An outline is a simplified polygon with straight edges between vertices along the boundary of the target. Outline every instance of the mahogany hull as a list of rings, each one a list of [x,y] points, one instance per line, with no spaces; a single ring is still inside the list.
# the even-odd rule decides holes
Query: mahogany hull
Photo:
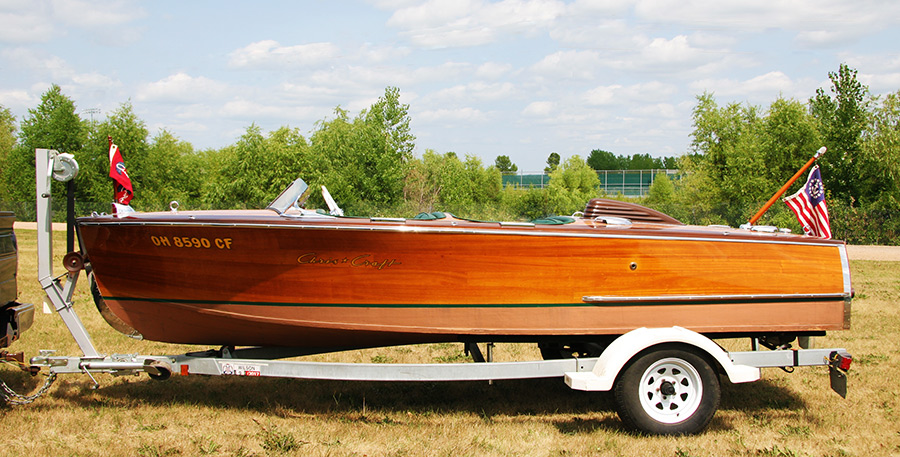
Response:
[[[844,243],[783,234],[763,234],[731,229],[643,224],[613,226],[586,221],[557,226],[506,225],[449,218],[435,221],[354,219],[325,217],[287,218],[262,211],[139,214],[128,218],[98,217],[78,219],[79,237],[104,301],[116,316],[148,339],[178,343],[312,347],[335,346],[371,346],[457,340],[464,337],[532,337],[621,334],[639,327],[681,326],[703,333],[805,332],[842,329],[849,325],[850,277]]]

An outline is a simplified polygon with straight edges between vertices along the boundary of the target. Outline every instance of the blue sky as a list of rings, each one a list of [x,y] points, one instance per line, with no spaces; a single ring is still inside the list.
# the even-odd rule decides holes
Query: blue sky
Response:
[[[680,155],[690,150],[691,110],[699,93],[712,92],[721,105],[735,101],[766,107],[779,96],[805,101],[820,87],[829,87],[827,75],[843,62],[858,70],[860,79],[875,95],[900,91],[900,1],[635,0],[505,0],[496,2],[476,0],[270,1],[170,1],[0,0],[0,102],[21,120],[54,82],[77,104],[77,110],[100,109],[100,119],[128,100],[153,135],[163,128],[200,149],[230,145],[254,122],[267,131],[289,124],[308,135],[316,121],[332,117],[336,105],[356,114],[376,100],[389,85],[400,88],[402,102],[409,104],[418,155],[427,149],[480,157],[487,166],[499,155],[507,155],[523,170],[541,170],[550,152],[586,157],[593,148],[620,154]]]

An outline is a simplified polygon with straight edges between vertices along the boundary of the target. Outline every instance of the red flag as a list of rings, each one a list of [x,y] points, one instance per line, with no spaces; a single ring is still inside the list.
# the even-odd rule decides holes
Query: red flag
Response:
[[[796,215],[804,231],[808,235],[830,239],[832,235],[830,228],[828,209],[824,197],[824,188],[818,164],[811,171],[805,185],[796,193],[784,199],[786,203]]]
[[[112,138],[108,136],[110,147],[109,151],[110,169],[109,176],[114,180],[115,203],[127,206],[133,197],[133,189],[132,184],[128,175],[127,170],[117,145],[112,143]]]

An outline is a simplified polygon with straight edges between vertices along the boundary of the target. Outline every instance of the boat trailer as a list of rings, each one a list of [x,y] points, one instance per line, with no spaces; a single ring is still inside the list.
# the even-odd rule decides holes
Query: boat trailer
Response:
[[[283,348],[224,348],[176,355],[101,354],[94,346],[90,336],[73,308],[72,297],[81,272],[86,268],[84,260],[78,252],[67,253],[63,262],[68,273],[54,278],[49,262],[52,256],[50,213],[50,175],[57,153],[40,149],[36,151],[37,175],[39,280],[50,302],[62,319],[82,352],[83,356],[57,356],[53,350],[44,350],[30,361],[33,367],[48,369],[51,375],[82,373],[91,377],[96,388],[100,386],[92,374],[105,373],[117,376],[145,373],[152,379],[164,380],[174,375],[243,376],[289,378],[319,380],[410,382],[415,381],[485,381],[544,378],[563,378],[572,389],[590,391],[614,391],[617,412],[627,425],[651,434],[674,434],[697,433],[705,428],[717,408],[720,394],[719,375],[724,374],[733,384],[760,380],[762,367],[779,367],[786,370],[801,366],[828,366],[832,389],[846,398],[847,375],[853,357],[843,348],[817,349],[792,349],[788,343],[762,350],[755,338],[751,351],[728,352],[708,337],[681,327],[639,328],[617,337],[598,357],[532,361],[494,362],[491,355],[492,343],[488,343],[488,358],[483,358],[475,342],[466,343],[466,349],[478,363],[396,364],[366,363],[339,363],[280,360],[302,354]]]
[[[546,378],[563,378],[572,389],[588,391],[615,391],[617,413],[628,425],[650,434],[684,434],[702,431],[712,418],[719,401],[719,373],[723,372],[733,384],[760,380],[762,367],[773,367],[828,366],[832,389],[846,398],[848,370],[852,359],[846,349],[782,349],[727,352],[706,336],[678,327],[636,329],[616,338],[599,357],[530,361],[495,362],[490,355],[484,360],[475,343],[466,343],[466,347],[480,363],[433,363],[411,364],[341,363],[279,360],[297,355],[286,348],[224,348],[176,355],[102,354],[98,352],[72,306],[72,296],[80,269],[66,273],[64,283],[58,278],[45,278],[42,282],[49,299],[66,324],[82,352],[83,356],[56,356],[55,351],[45,350],[31,360],[32,367],[47,368],[52,375],[82,373],[91,377],[96,388],[100,386],[92,374],[105,373],[116,376],[146,374],[154,380],[164,380],[174,375],[243,376],[288,378],[319,380],[407,382],[412,381],[486,381]],[[68,267],[78,258],[67,254]]]

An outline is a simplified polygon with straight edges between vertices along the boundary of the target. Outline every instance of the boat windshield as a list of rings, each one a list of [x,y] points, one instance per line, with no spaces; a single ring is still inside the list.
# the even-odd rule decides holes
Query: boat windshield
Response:
[[[268,205],[266,209],[272,209],[280,215],[284,213],[293,206],[296,206],[298,209],[303,206],[309,195],[309,186],[300,178],[298,178],[273,201]]]

